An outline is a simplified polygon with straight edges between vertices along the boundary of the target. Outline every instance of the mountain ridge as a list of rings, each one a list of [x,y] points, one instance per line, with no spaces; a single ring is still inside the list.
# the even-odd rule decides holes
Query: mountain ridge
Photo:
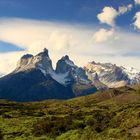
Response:
[[[62,71],[64,66],[66,68],[64,72],[65,73],[58,73],[53,69],[52,65],[52,61],[49,56],[48,51],[47,49],[43,49],[45,50],[34,56],[30,54],[27,54],[22,57],[21,58],[18,62],[17,67],[14,71],[7,75],[1,78],[0,79],[0,98],[2,99],[6,99],[18,101],[35,101],[49,99],[67,99],[82,95],[86,95],[94,92],[97,91],[96,87],[88,80],[82,68],[80,68],[73,64],[73,67],[72,65],[73,61],[69,60],[68,56],[64,58],[68,60],[60,67],[61,71]],[[63,61],[64,57],[63,58],[59,60],[59,62]]]
[[[121,66],[117,66],[116,64],[106,63],[97,63],[93,61],[94,62],[89,62],[84,68],[87,73],[87,74],[90,78],[90,80],[94,80],[94,76],[91,75],[96,75],[101,83],[105,84],[108,88],[114,88],[128,85],[132,85],[135,84],[140,83],[140,72],[133,68],[128,68]]]
[[[23,55],[19,61],[18,60],[17,66],[15,70],[9,74],[0,78],[0,99],[8,99],[18,101],[35,101],[49,99],[67,99],[90,94],[95,92],[98,90],[105,90],[109,88],[114,88],[140,83],[140,72],[137,72],[134,68],[128,69],[124,67],[120,67],[114,64],[108,63],[98,63],[94,62],[88,63],[88,65],[84,68],[76,66],[72,60],[66,55],[59,59],[56,65],[56,69],[53,69],[52,60],[50,59],[48,50],[45,48],[43,51],[34,56],[30,54]]]

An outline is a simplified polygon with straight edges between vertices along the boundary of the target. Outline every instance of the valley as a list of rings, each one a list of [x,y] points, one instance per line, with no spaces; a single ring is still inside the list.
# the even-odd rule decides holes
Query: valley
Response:
[[[0,139],[3,140],[79,140],[103,140],[107,139],[122,140],[140,140],[140,85],[136,85],[132,87],[125,87],[114,89],[110,89],[106,91],[98,91],[97,93],[68,100],[50,100],[38,102],[31,102],[19,103],[10,101],[2,100],[0,102]]]

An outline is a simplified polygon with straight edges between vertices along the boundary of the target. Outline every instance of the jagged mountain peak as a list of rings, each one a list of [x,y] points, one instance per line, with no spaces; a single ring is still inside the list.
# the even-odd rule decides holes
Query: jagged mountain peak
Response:
[[[79,67],[75,65],[73,61],[70,59],[68,55],[63,56],[57,63],[56,70],[53,69],[52,64],[52,60],[50,59],[48,50],[45,48],[43,51],[34,56],[30,54],[25,54],[27,55],[22,56],[15,71],[8,75],[1,78],[0,83],[1,93],[1,97],[5,97],[5,93],[12,89],[14,90],[12,91],[17,93],[18,88],[16,87],[17,83],[21,89],[22,88],[23,89],[18,92],[24,94],[24,89],[27,93],[26,89],[28,86],[28,96],[33,93],[36,92],[36,94],[41,93],[41,92],[45,95],[42,95],[42,99],[49,98],[59,98],[58,93],[59,89],[61,89],[61,92],[67,95],[61,94],[64,95],[66,99],[67,98],[86,94],[95,92],[97,89],[100,90],[104,90],[108,88],[114,88],[127,85],[130,84],[139,83],[140,81],[140,73],[137,72],[134,68],[130,68],[128,69],[124,67],[120,67],[114,64],[108,63],[97,63],[94,61],[90,63],[84,68]],[[6,83],[14,83],[13,86],[9,85],[10,88],[5,87]],[[67,90],[65,91],[67,92],[63,92],[63,89]],[[46,97],[46,89],[48,94]],[[24,83],[26,88],[23,88]],[[68,95],[67,94],[67,93],[70,93],[70,96]],[[26,84],[24,82],[28,80]],[[6,76],[6,81],[5,79]]]
[[[130,85],[135,83],[139,83],[140,81],[140,72],[137,71],[133,68],[128,68],[120,66],[115,65],[117,64],[107,63],[97,63],[94,61],[89,63],[88,63],[86,67],[85,65],[85,69],[89,75],[93,74],[91,75],[97,74],[100,81],[104,84],[111,88],[119,87],[122,86],[130,84]],[[94,77],[90,76],[92,80],[93,81],[94,81]]]
[[[65,56],[64,56],[59,60],[58,61],[56,67],[56,73],[59,74],[66,74],[67,72],[67,78],[71,80],[71,81],[75,81],[75,83],[90,84],[91,82],[88,78],[86,74],[84,69],[75,65],[73,61],[71,60],[70,59],[68,55]]]
[[[36,55],[36,56],[49,57],[48,50],[47,48],[44,48],[43,51]]]
[[[97,63],[94,61],[90,62],[85,66],[85,68],[86,70],[94,72],[92,71],[94,71],[99,74],[100,73],[104,72],[105,71],[110,71],[108,72],[114,71],[116,71],[121,68],[115,64],[109,63],[103,63],[97,62]]]
[[[16,71],[22,69],[22,68],[27,66],[31,61],[33,59],[33,55],[29,54],[25,54],[27,55],[23,55],[18,62],[17,65]]]
[[[65,56],[60,59],[57,63],[57,67],[55,71],[54,71],[52,66],[52,62],[49,56],[48,51],[47,49],[43,49],[45,50],[34,56],[29,54],[22,56],[15,71],[7,75],[0,79],[0,98],[10,99],[14,100],[23,101],[32,101],[46,99],[67,99],[81,95],[85,95],[88,94],[93,93],[98,90],[97,89],[90,81],[85,73],[84,69],[80,68],[74,64],[74,62],[69,59],[69,56]],[[8,83],[8,88],[7,86]],[[11,91],[10,93],[8,92]]]
[[[70,56],[66,55],[62,57],[59,61],[61,61],[65,62],[65,64],[70,66],[73,67],[77,67],[74,63],[69,57]]]
[[[66,55],[62,57],[61,60],[65,60],[63,61],[67,60],[70,60],[68,55]]]
[[[64,73],[72,71],[73,67],[77,67],[74,63],[74,62],[70,60],[68,55],[65,56],[63,56],[60,60],[59,59],[56,65],[56,73]]]
[[[28,54],[24,55],[20,58],[23,59],[28,59],[33,57],[33,55],[31,54]]]
[[[34,69],[38,69],[42,71],[44,75],[48,74],[53,71],[52,64],[52,62],[50,58],[49,59],[48,49],[44,48],[44,50],[38,54],[34,56],[30,54],[25,54],[27,55],[22,56],[17,65],[17,67],[15,71],[14,72],[26,71],[29,70]]]

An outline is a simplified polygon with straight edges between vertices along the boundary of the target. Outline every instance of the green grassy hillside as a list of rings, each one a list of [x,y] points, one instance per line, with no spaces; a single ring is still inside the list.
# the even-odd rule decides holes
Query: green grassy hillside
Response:
[[[65,101],[61,101],[55,100],[38,102],[30,103],[19,103],[1,100],[0,103],[0,140],[139,140],[140,138],[140,84],[132,88],[128,87],[121,88],[117,89],[111,89],[107,91],[103,92],[99,92],[95,94],[83,97],[81,97]]]

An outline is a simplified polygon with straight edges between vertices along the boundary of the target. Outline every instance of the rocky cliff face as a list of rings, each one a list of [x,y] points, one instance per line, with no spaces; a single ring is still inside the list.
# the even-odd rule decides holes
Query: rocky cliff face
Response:
[[[56,71],[57,74],[62,74],[67,73],[68,75],[66,76],[70,79],[75,81],[76,82],[86,84],[90,84],[91,82],[88,78],[86,74],[84,69],[79,67],[75,65],[73,61],[71,61],[67,55],[63,57],[57,62]]]
[[[90,80],[95,81],[94,76],[95,74],[97,78],[98,76],[99,81],[106,85],[107,87],[111,88],[122,87],[120,86],[130,85],[135,83],[135,84],[140,82],[140,72],[137,71],[133,68],[130,69],[123,67],[116,66],[115,64],[107,63],[101,63],[91,62],[90,64],[89,62],[85,68],[86,71],[89,76],[90,74]]]
[[[89,80],[84,69],[75,65],[73,61],[69,59],[69,56],[65,55],[67,56],[62,57],[57,63],[56,68],[56,72],[57,74],[61,74],[66,75],[66,78],[64,79],[68,79],[66,83],[66,84],[70,84],[72,87],[73,91],[76,95],[77,96],[81,95],[88,94],[92,93],[96,91],[96,87],[94,85],[91,80]]]
[[[58,61],[56,70],[53,70],[52,63],[52,62],[49,56],[48,51],[47,49],[44,49],[44,51],[34,56],[30,54],[27,54],[22,57],[21,58],[18,63],[16,69],[11,73],[5,76],[0,79],[0,98],[13,100],[18,101],[35,101],[47,99],[67,99],[75,97],[80,95],[84,95],[95,92],[96,88],[92,85],[91,84],[89,89],[87,85],[91,82],[91,81],[87,79],[87,75],[86,77],[85,72],[82,68],[79,68],[70,60],[68,56],[63,57],[63,58]],[[80,88],[83,84],[85,87],[81,89]],[[76,88],[78,87],[80,89],[76,90],[75,91],[75,86]],[[78,84],[78,86],[74,85]]]
[[[77,96],[90,94],[96,92],[98,88],[98,90],[105,90],[108,88],[115,88],[127,85],[131,85],[133,84],[140,83],[140,72],[136,71],[134,68],[130,68],[120,67],[110,63],[98,63],[94,62],[88,63],[86,67],[82,68],[75,65],[73,61],[67,55],[58,60],[55,71],[52,66],[52,61],[49,56],[47,48],[42,51],[38,54],[34,56],[30,54],[23,55],[19,61],[15,70],[9,74],[0,78],[0,98],[18,101],[35,101],[47,99],[67,99],[72,98]]]
[[[25,71],[33,69],[38,69],[42,71],[45,75],[50,73],[54,71],[52,67],[52,62],[50,58],[49,59],[48,50],[46,49],[44,49],[44,51],[40,53],[35,56],[31,55],[32,54],[27,54],[22,57],[21,58],[18,63],[17,66],[16,70],[14,71],[15,73],[23,71]]]

